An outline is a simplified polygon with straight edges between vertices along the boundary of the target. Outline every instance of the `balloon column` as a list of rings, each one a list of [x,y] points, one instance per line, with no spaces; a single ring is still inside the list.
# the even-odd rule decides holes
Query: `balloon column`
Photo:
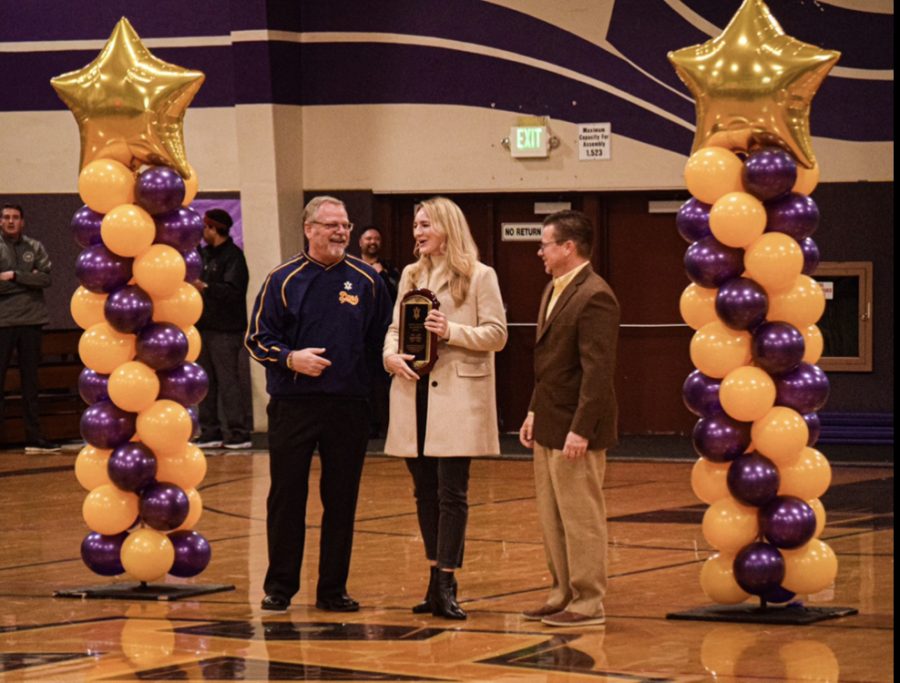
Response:
[[[188,206],[197,192],[197,177],[185,159],[182,135],[183,113],[204,80],[203,74],[162,62],[148,52],[127,19],[122,18],[98,57],[84,68],[55,78],[50,82],[75,115],[81,134],[82,148],[78,192],[85,205],[71,219],[73,237],[82,250],[75,265],[79,284],[69,304],[74,321],[83,329],[78,351],[85,367],[79,379],[79,393],[88,405],[81,417],[81,433],[87,444],[76,458],[75,471],[79,483],[89,492],[81,510],[90,531],[81,544],[82,559],[93,572],[107,577],[126,573],[141,582],[154,581],[167,574],[186,578],[200,573],[210,561],[210,545],[194,528],[203,510],[197,487],[206,473],[205,455],[189,441],[197,430],[195,406],[206,394],[209,379],[197,363],[201,340],[194,325],[202,312],[202,298],[191,282],[198,280],[200,264],[196,250],[202,235],[203,218]]]
[[[690,476],[695,495],[708,504],[701,527],[705,538],[716,551],[701,568],[700,583],[707,596],[715,602],[734,605],[755,594],[764,602],[783,603],[800,594],[814,593],[833,583],[838,568],[835,554],[819,537],[826,521],[820,498],[831,481],[830,465],[815,447],[819,429],[818,413],[830,394],[827,376],[815,365],[823,350],[823,338],[816,324],[825,309],[824,293],[812,277],[820,255],[812,236],[818,227],[819,210],[809,195],[818,182],[819,170],[812,152],[808,120],[811,99],[840,54],[811,46],[785,35],[762,0],[746,0],[721,35],[705,43],[669,53],[669,58],[697,101],[697,131],[693,150],[685,169],[686,185],[692,196],[679,210],[676,228],[689,244],[683,260],[690,282],[680,298],[682,318],[695,330],[689,348],[695,368],[683,385],[683,402],[699,418],[693,430],[693,446],[700,456]]]

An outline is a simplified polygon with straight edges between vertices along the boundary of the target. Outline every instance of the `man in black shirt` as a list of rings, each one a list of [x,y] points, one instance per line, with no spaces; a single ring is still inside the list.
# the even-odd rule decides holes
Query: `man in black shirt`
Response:
[[[208,448],[246,449],[251,447],[251,431],[247,421],[246,398],[239,384],[239,354],[244,353],[243,336],[247,326],[246,299],[249,276],[244,254],[229,235],[233,220],[225,210],[216,208],[205,212],[203,237],[207,245],[200,249],[203,265],[201,280],[197,285],[203,296],[204,308],[197,327],[201,334],[202,346],[199,362],[209,376],[209,393],[200,405],[199,416],[201,431],[196,445]]]

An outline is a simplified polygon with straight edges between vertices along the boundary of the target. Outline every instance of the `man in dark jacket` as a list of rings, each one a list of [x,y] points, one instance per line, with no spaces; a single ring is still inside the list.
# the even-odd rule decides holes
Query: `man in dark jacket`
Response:
[[[0,396],[5,382],[6,373],[13,350],[17,351],[21,385],[26,444],[25,452],[59,452],[60,447],[44,438],[40,430],[38,415],[38,371],[41,349],[41,330],[49,321],[43,290],[51,285],[51,262],[44,246],[37,240],[23,235],[25,225],[24,212],[21,206],[6,204],[0,213],[0,296]],[[3,424],[3,412],[5,400],[0,400],[0,428]]]
[[[239,355],[244,353],[243,336],[247,325],[246,298],[249,276],[244,254],[229,235],[233,220],[225,210],[216,208],[205,212],[203,237],[206,243],[200,250],[204,268],[198,286],[203,296],[204,311],[196,326],[201,333],[202,345],[199,362],[209,376],[209,393],[200,405],[199,416],[201,431],[196,445],[207,448],[224,447],[230,449],[249,449],[252,444],[245,393],[241,391],[239,380]]]

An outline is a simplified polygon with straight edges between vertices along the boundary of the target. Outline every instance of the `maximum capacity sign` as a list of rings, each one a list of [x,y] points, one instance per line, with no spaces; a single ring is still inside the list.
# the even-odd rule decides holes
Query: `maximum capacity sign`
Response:
[[[611,123],[604,123],[578,124],[578,138],[579,160],[611,160]]]

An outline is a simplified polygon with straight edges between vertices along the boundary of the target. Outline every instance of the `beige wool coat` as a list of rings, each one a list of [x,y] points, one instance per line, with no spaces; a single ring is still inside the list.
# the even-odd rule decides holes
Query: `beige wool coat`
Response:
[[[495,371],[494,354],[504,348],[507,338],[506,317],[496,274],[493,269],[479,262],[476,266],[466,299],[459,307],[452,298],[446,268],[435,268],[426,282],[411,282],[408,265],[402,273],[391,325],[386,336],[383,352],[385,358],[398,352],[400,301],[407,291],[426,286],[434,292],[449,323],[449,338],[439,343],[437,361],[430,374],[418,380],[429,382],[428,410],[424,454],[430,456],[483,456],[500,454],[495,391]],[[390,456],[417,457],[415,381],[393,376],[390,391],[390,419],[384,451]]]

